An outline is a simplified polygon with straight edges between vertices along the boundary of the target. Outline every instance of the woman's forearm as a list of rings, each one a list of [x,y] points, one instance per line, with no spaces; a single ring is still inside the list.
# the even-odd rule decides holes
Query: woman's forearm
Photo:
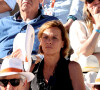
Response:
[[[6,12],[7,11],[11,11],[12,10],[9,6],[4,0],[0,0],[0,13]]]
[[[91,35],[81,46],[77,53],[80,54],[82,54],[86,56],[93,54],[95,48],[99,35],[99,33],[95,31],[91,34]]]

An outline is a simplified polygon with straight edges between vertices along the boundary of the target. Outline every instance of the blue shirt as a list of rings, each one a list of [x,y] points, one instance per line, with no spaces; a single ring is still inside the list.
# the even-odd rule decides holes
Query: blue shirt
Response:
[[[51,20],[58,20],[57,18],[52,16],[42,15],[41,12],[40,12],[38,17],[32,20],[31,20],[27,23],[20,19],[21,20],[17,20],[17,18],[20,14],[19,12],[17,13],[13,16],[11,16],[0,19],[0,58],[2,58],[6,56],[11,54],[13,50],[13,41],[15,36],[19,33],[25,33],[26,31],[27,24],[31,24],[34,28],[35,32],[35,39],[33,49],[32,54],[37,54],[39,45],[39,41],[37,35],[39,31],[39,27],[44,23]]]
[[[12,9],[13,12],[14,9],[16,4],[16,0],[4,0],[4,2],[6,2],[8,6]],[[12,11],[7,11],[0,13],[0,18],[7,17],[5,16],[10,16],[10,12]],[[2,6],[2,8],[3,8],[3,7]]]
[[[46,14],[46,12],[50,11],[54,13],[52,15],[56,17],[64,24],[67,22],[67,19],[69,15],[72,15],[78,19],[78,20],[83,19],[82,14],[83,16],[83,8],[84,2],[83,2],[79,0],[55,0],[54,6],[52,9],[51,6],[52,0],[44,0],[43,6],[44,4],[43,9],[43,13]]]

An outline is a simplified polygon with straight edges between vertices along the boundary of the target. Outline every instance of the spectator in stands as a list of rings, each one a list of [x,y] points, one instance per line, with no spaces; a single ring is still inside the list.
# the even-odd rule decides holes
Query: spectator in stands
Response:
[[[0,58],[2,58],[6,56],[11,54],[13,50],[13,41],[15,36],[19,33],[24,33],[26,32],[26,28],[28,24],[30,24],[34,27],[35,31],[35,38],[34,45],[33,49],[32,54],[37,54],[39,45],[39,42],[37,36],[39,29],[40,26],[44,23],[51,20],[58,20],[58,19],[52,16],[48,16],[42,15],[40,10],[39,7],[39,3],[41,3],[41,0],[17,0],[17,2],[19,6],[19,11],[21,12],[17,12],[14,16],[10,16],[5,18],[0,19]]]
[[[69,32],[70,38],[71,46],[74,51],[74,53],[71,57],[72,60],[75,60],[79,62],[82,68],[84,67],[85,70],[82,70],[86,72],[89,71],[94,71],[98,72],[100,60],[100,34],[99,36],[100,32],[100,23],[99,25],[100,21],[100,0],[84,0],[84,13],[83,11],[84,17],[84,21],[75,21],[72,25],[70,29],[70,34]]]
[[[85,90],[85,86],[84,85],[82,72],[80,67],[79,64],[73,61],[67,60],[64,58],[67,54],[68,56],[69,46],[69,41],[68,36],[65,29],[63,25],[60,21],[54,20],[53,21],[49,21],[44,24],[40,27],[40,32],[39,30],[38,37],[40,42],[40,46],[39,47],[40,53],[44,55],[44,59],[39,63],[35,65],[35,67],[32,72],[35,74],[35,78],[32,80],[31,85],[32,90]]]
[[[7,17],[5,16],[10,16],[10,12],[14,10],[16,4],[16,0],[0,0],[0,18]]]
[[[34,75],[30,72],[24,72],[23,65],[22,61],[19,59],[15,58],[7,59],[8,58],[4,59],[4,60],[1,67],[0,74],[0,86],[1,90],[25,90],[25,85],[26,87],[28,81],[29,83],[34,77]]]
[[[58,18],[64,25],[67,31],[68,29],[69,31],[69,28],[73,21],[77,20],[75,19],[80,19],[78,20],[82,19],[82,15],[83,15],[82,11],[83,7],[83,2],[79,0],[43,0],[42,5],[43,9],[43,13],[48,15],[52,15]]]

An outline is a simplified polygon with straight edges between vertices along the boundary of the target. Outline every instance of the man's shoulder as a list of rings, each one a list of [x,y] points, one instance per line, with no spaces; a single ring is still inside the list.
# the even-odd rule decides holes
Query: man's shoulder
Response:
[[[1,18],[0,21],[1,22],[10,20],[14,20],[12,18],[14,17],[12,16],[6,16],[8,17]]]

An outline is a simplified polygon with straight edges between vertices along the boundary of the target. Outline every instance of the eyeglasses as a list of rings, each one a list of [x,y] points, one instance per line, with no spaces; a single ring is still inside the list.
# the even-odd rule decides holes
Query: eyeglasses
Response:
[[[89,3],[91,3],[95,0],[85,0]]]
[[[20,80],[22,79],[1,79],[0,81],[0,85],[4,87],[6,87],[8,84],[9,81],[11,85],[14,86],[18,86],[20,84]]]

